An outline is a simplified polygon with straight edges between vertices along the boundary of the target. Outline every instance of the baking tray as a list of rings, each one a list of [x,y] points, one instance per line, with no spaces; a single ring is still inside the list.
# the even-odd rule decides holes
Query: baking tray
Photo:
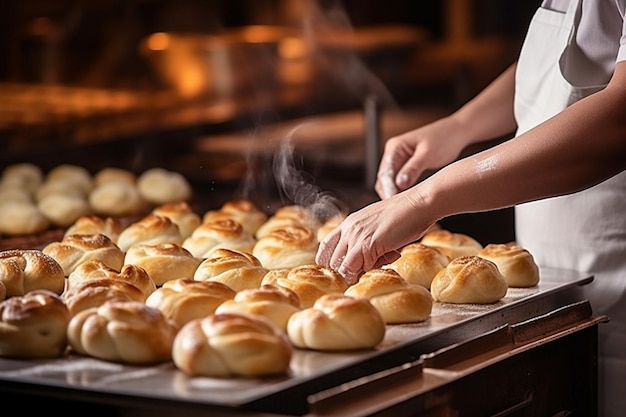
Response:
[[[38,360],[0,359],[0,391],[3,397],[9,392],[55,397],[107,404],[119,404],[135,407],[172,407],[178,410],[202,411],[243,412],[279,413],[283,415],[301,415],[307,412],[307,397],[323,390],[386,369],[416,360],[422,355],[470,338],[503,325],[516,323],[541,315],[568,304],[583,299],[582,286],[591,283],[594,277],[574,271],[540,268],[540,283],[534,288],[509,288],[505,297],[497,303],[487,305],[434,303],[430,319],[420,323],[388,325],[384,340],[373,350],[329,353],[295,349],[288,374],[280,377],[262,378],[224,378],[190,377],[177,370],[171,362],[154,366],[132,366],[72,355],[58,359]]]

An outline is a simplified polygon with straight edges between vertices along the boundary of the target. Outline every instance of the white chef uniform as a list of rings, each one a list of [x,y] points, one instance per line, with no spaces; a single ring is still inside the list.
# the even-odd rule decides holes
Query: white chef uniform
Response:
[[[594,275],[594,281],[583,289],[596,314],[607,314],[610,318],[609,324],[599,324],[599,416],[624,416],[626,408],[626,171],[590,189],[570,195],[519,205],[515,210],[517,241],[531,252],[541,266],[579,270]],[[609,80],[616,62],[626,60],[625,0],[545,0],[533,18],[519,58],[516,79],[515,113],[519,135],[551,117],[576,101],[604,88]]]

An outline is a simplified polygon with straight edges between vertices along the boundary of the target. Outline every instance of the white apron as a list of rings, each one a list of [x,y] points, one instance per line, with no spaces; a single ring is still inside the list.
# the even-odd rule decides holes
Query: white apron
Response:
[[[538,264],[549,267],[578,270],[595,275],[593,282],[583,288],[596,314],[607,314],[610,318],[609,324],[599,324],[599,388],[600,416],[623,416],[626,408],[626,171],[594,187],[571,195],[518,205],[515,210],[516,228],[516,240],[533,254]],[[572,59],[567,50],[575,35],[575,26],[580,18],[581,0],[572,0],[566,14],[539,8],[532,21],[521,51],[516,76],[515,114],[519,135],[548,119],[576,101],[605,87],[605,85],[587,86],[572,86],[562,71],[567,60]],[[570,62],[568,67],[577,67]]]

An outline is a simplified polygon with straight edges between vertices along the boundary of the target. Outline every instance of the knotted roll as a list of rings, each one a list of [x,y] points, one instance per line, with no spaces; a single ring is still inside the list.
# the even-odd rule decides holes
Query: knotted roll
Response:
[[[273,230],[262,237],[257,241],[252,250],[252,254],[257,257],[263,266],[269,269],[291,268],[303,265],[315,264],[315,258],[319,244],[313,230],[303,226],[286,226]]]
[[[143,299],[138,299],[143,302],[150,294],[156,290],[156,284],[144,268],[131,264],[124,265],[120,271],[113,269],[98,259],[93,259],[83,263],[74,270],[67,278],[67,288],[72,288],[82,282],[95,279],[106,278],[123,281],[133,285],[139,289],[144,295]]]
[[[262,266],[259,260],[249,253],[228,249],[216,249],[211,256],[202,261],[195,271],[193,278],[198,281],[213,281],[220,282],[227,285],[236,291],[240,291],[246,289],[259,288],[264,277],[268,270]]]
[[[320,222],[310,210],[303,206],[297,205],[288,205],[278,208],[257,230],[255,236],[258,239],[266,236],[275,230],[293,226],[297,226],[306,228],[316,232],[320,225]]]
[[[201,224],[202,220],[199,214],[196,213],[186,201],[180,201],[179,202],[163,204],[153,209],[151,213],[158,215],[167,217],[178,226],[184,240],[185,239],[190,236],[195,229]]]
[[[395,261],[383,267],[393,269],[397,272],[407,281],[414,284],[418,284],[429,289],[433,278],[437,273],[449,263],[449,258],[436,248],[417,242],[404,246],[401,250],[401,256]]]
[[[237,221],[230,219],[225,219],[202,224],[196,228],[190,236],[184,240],[182,246],[188,250],[195,256],[199,258],[209,258],[218,249],[228,249],[245,252],[251,252],[256,242],[252,234],[243,228],[242,224]]]
[[[383,340],[386,329],[384,321],[378,310],[367,299],[347,296],[342,294],[327,294],[317,299],[313,306],[293,313],[288,322],[287,333],[290,340],[296,347],[324,351],[334,351],[364,349],[372,349]]]
[[[283,330],[286,330],[289,317],[294,313],[300,309],[300,301],[298,296],[295,292],[288,288],[275,285],[264,285],[258,288],[241,290],[237,292],[233,299],[224,301],[215,311],[217,313],[238,313],[253,314],[262,316],[269,320]]]
[[[134,301],[144,303],[147,297],[139,288],[129,282],[120,279],[109,277],[94,277],[90,279],[73,283],[62,293],[62,297],[73,317],[80,312],[87,309],[100,306],[109,301]]]
[[[223,303],[234,298],[237,293],[226,285],[219,282],[203,281],[197,281],[182,278],[165,282],[162,286],[149,296],[145,303],[149,306],[157,308],[168,318],[172,320],[181,326],[194,319],[205,317],[213,313]]]
[[[175,338],[172,354],[175,365],[186,374],[213,377],[227,377],[232,376],[255,377],[284,374],[288,371],[293,349],[285,333],[269,321],[258,316],[228,313],[214,314],[202,319],[196,319],[184,325]]]
[[[434,300],[439,302],[456,303],[491,304],[496,302],[505,296],[508,288],[505,278],[498,269],[495,263],[478,256],[463,256],[454,259],[436,275],[431,284],[431,292]]]
[[[95,307],[84,310],[72,317],[67,327],[68,340],[72,349],[79,354],[113,362],[141,365],[145,365],[165,362],[171,359],[173,340],[178,330],[178,326],[173,321],[169,320],[157,309],[135,301],[108,301],[99,307]]]
[[[211,210],[206,212],[203,216],[203,223],[209,223],[213,221],[228,219],[232,219],[242,224],[243,228],[254,236],[259,228],[268,218],[267,214],[259,209],[254,203],[246,199],[228,200],[221,206],[219,210]]]
[[[124,263],[124,252],[109,238],[106,235],[100,234],[94,235],[70,235],[65,237],[60,241],[51,242],[42,249],[43,252],[53,258],[60,264],[63,269],[65,276],[69,276],[76,268],[86,261],[94,259],[98,259],[108,266],[116,270],[120,270]]]
[[[167,281],[180,278],[192,278],[196,270],[202,259],[194,257],[190,252],[179,245],[172,243],[159,243],[157,244],[136,244],[130,247],[126,253],[124,261],[125,265],[132,264],[145,269],[157,286],[161,286]]]
[[[170,218],[150,213],[141,219],[129,225],[120,233],[117,243],[121,250],[125,252],[132,246],[138,244],[146,244],[173,243],[179,245],[184,241],[179,227]]]
[[[484,247],[480,243],[470,236],[460,233],[454,233],[444,229],[429,231],[422,237],[421,242],[422,244],[436,248],[446,255],[451,260],[461,256],[475,255]]]
[[[307,308],[312,306],[320,296],[330,293],[343,293],[348,287],[347,283],[335,270],[316,264],[303,265],[289,269],[273,270],[268,272],[262,281],[262,285],[276,285],[290,289],[298,295],[301,308]]]
[[[4,284],[6,297],[21,296],[31,291],[40,289],[50,291],[56,294],[61,294],[65,286],[65,275],[62,266],[52,257],[39,250],[18,249],[10,250],[0,251],[0,281]]]
[[[433,299],[429,291],[421,285],[408,283],[394,269],[373,269],[366,272],[360,277],[358,282],[347,289],[345,295],[368,299],[379,312],[386,324],[420,322],[427,320],[431,314],[433,303]]]
[[[531,253],[527,250],[518,245],[514,244],[489,244],[476,255],[494,262],[506,280],[508,287],[517,287],[521,288],[532,287],[538,284],[540,278],[539,269]]]
[[[24,295],[12,297],[0,302],[0,356],[18,358],[46,358],[59,357],[65,352],[67,345],[67,327],[70,320],[69,310],[59,295],[46,290],[34,290]]]
[[[91,214],[80,216],[72,225],[69,226],[64,234],[64,237],[75,234],[82,234],[91,235],[102,234],[108,237],[112,242],[116,243],[120,233],[124,229],[119,219],[112,217],[102,217]]]

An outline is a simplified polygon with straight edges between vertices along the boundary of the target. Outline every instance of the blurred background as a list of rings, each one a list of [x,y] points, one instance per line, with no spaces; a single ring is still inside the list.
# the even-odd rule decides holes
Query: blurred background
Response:
[[[352,210],[374,201],[373,178],[385,139],[452,112],[475,94],[515,60],[538,0],[317,0],[3,0],[0,16],[0,167],[16,162],[35,162],[47,170],[62,163],[76,163],[94,171],[111,165],[139,172],[155,165],[182,172],[194,184],[197,197],[207,209],[237,195],[280,203],[297,201],[304,188],[333,193]],[[513,240],[511,210],[449,219],[451,227],[474,235],[484,242]]]

